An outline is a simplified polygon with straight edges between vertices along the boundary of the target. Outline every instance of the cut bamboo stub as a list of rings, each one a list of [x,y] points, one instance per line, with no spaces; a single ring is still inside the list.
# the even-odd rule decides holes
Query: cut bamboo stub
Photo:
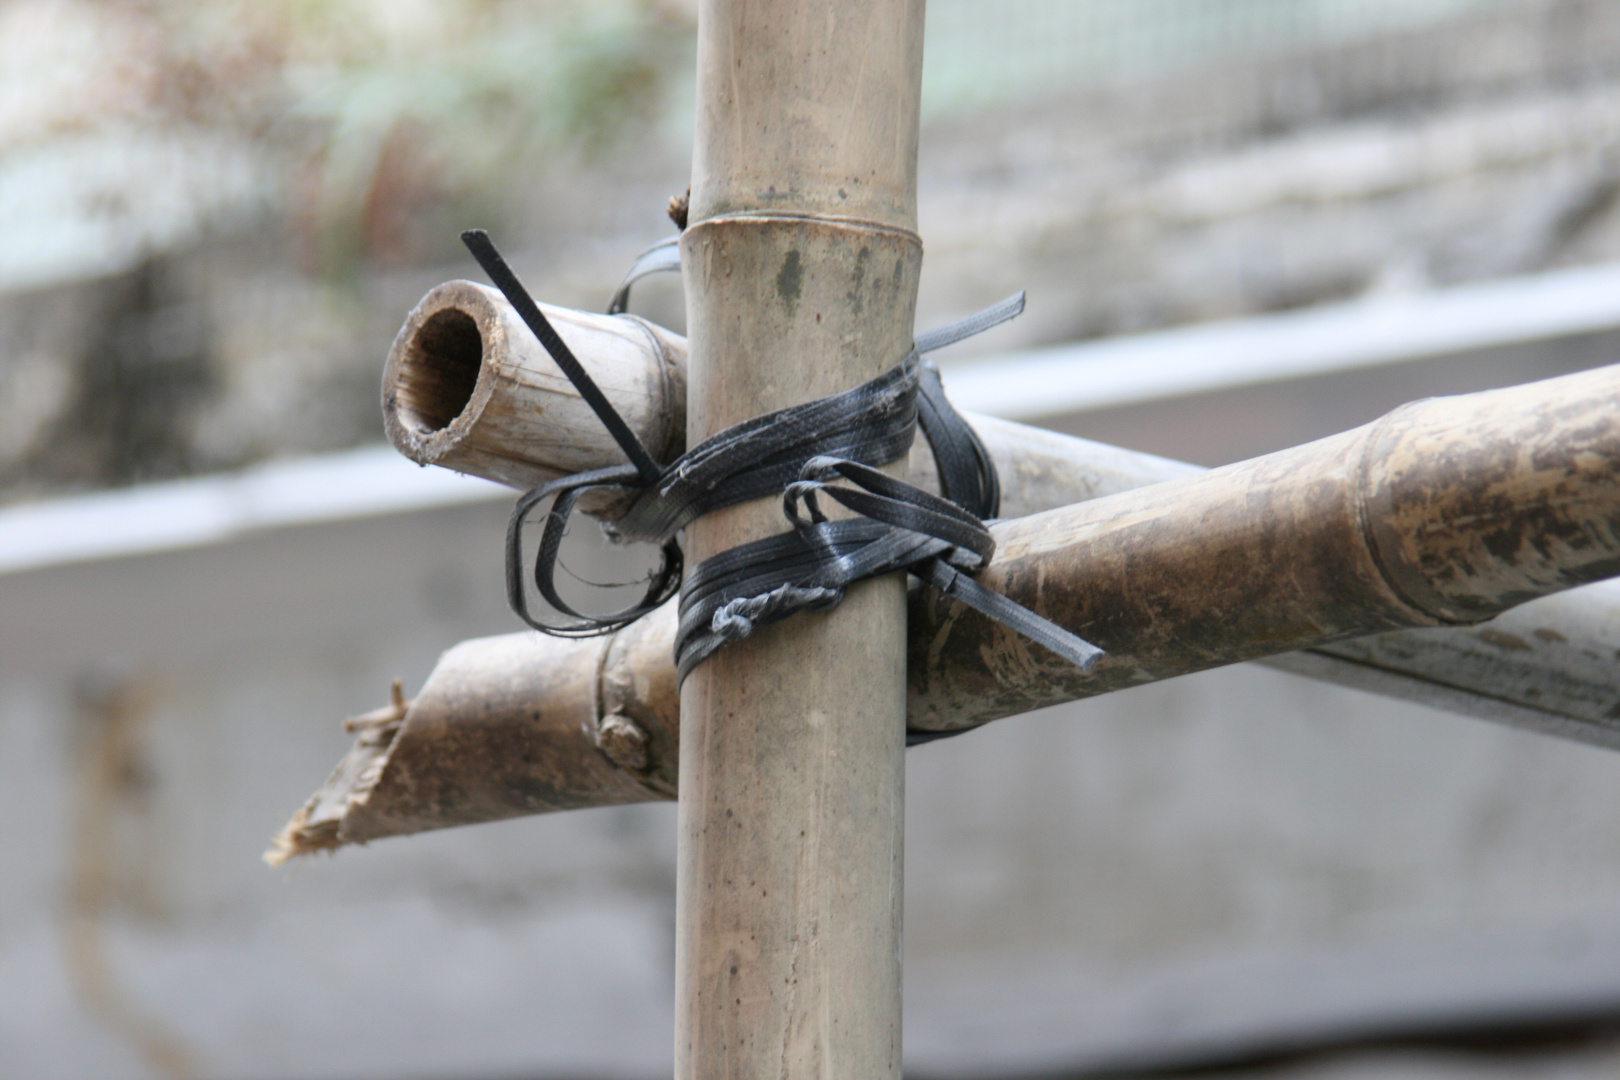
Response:
[[[623,455],[599,420],[500,293],[471,281],[450,281],[431,290],[410,313],[395,340],[385,365],[382,397],[386,433],[398,452],[420,464],[442,466],[526,490],[558,477],[622,462]],[[685,342],[681,337],[631,315],[598,315],[541,304],[542,311],[655,459],[670,462],[685,449]]]
[[[609,639],[586,643],[561,642],[526,633],[467,642],[445,655],[413,709],[436,710],[419,725],[413,715],[385,741],[364,734],[329,782],[282,835],[283,851],[293,855],[355,841],[552,809],[622,802],[622,776],[600,729],[623,722],[637,728],[646,757],[624,765],[649,799],[669,798],[677,776],[678,700],[672,660],[673,606],[669,606]],[[1620,653],[1620,582],[1603,582],[1527,603],[1478,626],[1392,631],[1271,657],[1267,662],[1307,676],[1620,750],[1620,697],[1608,658]],[[1112,494],[1091,508],[1099,522],[1125,514],[1120,492],[1201,473],[1194,467],[988,418],[973,420],[1002,473],[1005,511],[1017,516]],[[942,694],[936,659],[918,655],[919,624],[914,624],[908,708],[911,724],[954,728],[1115,688],[1116,683],[1022,678],[1019,649],[968,650],[954,627],[957,663]],[[487,818],[441,800],[414,799],[415,773],[395,777],[392,753],[456,774],[476,775],[477,762],[524,755],[537,739],[555,739],[555,751],[570,760],[571,789],[537,799],[535,779],[491,778],[474,800]],[[1589,392],[1587,439],[1614,410],[1616,369],[1481,396],[1494,409],[1515,404],[1522,421],[1551,404],[1546,391],[1570,405]],[[1598,474],[1616,461],[1613,449],[1593,440],[1584,448],[1564,446],[1569,477],[1555,479],[1558,457],[1544,446],[1532,469],[1516,472],[1522,490],[1565,491],[1615,498]],[[488,719],[473,683],[454,672],[484,652],[483,671],[507,701],[528,703]],[[601,670],[602,695],[559,695],[553,664]],[[1258,474],[1251,463],[1198,478],[1245,499]],[[988,711],[956,688],[969,678],[1014,687],[1014,695],[992,697]],[[1146,680],[1180,672],[1162,657],[1136,657]],[[1358,432],[1284,453],[1318,458]],[[1211,667],[1230,658],[1209,658],[1207,641],[1177,663]],[[1475,397],[1422,403],[1430,419]],[[435,695],[442,673],[473,696]],[[477,730],[476,738],[447,736],[458,725]],[[1516,461],[1519,448],[1499,441],[1495,447]],[[1235,565],[1253,567],[1255,553],[1238,553]],[[398,807],[383,820],[370,803]],[[1158,539],[1173,550],[1177,538],[1161,530]],[[1165,490],[1187,497],[1185,481]],[[1025,522],[996,526],[1000,537]],[[544,762],[535,765],[535,777],[551,771]],[[1548,521],[1570,520],[1561,510]]]

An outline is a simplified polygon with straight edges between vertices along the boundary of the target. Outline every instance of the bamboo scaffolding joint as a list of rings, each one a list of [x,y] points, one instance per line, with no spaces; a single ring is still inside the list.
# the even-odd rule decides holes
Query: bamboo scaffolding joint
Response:
[[[1512,608],[1527,592],[1551,592],[1613,571],[1620,369],[1604,369],[1528,387],[1422,403],[1368,428],[1214,472],[987,418],[972,419],[1003,476],[1006,513],[1020,516],[1067,505],[1054,513],[996,526],[1001,549],[993,571],[1013,596],[1080,622],[1116,650],[1110,665],[1086,679],[951,606],[913,596],[907,713],[911,726],[950,730],[1203,667],[1268,656],[1286,670],[1618,749],[1620,694],[1605,658],[1620,652],[1620,587],[1606,582]],[[447,653],[389,746],[361,737],[350,756],[284,834],[287,850],[296,851],[558,808],[672,797],[677,788],[680,738],[672,648],[673,608],[666,608],[609,638],[581,644],[518,634],[466,643]],[[416,796],[439,773],[482,779],[463,789],[467,805]],[[1397,629],[1509,609],[1478,628]],[[1397,508],[1397,523],[1382,535],[1361,525],[1368,506]],[[1447,523],[1464,514],[1473,524],[1470,543],[1456,542]],[[482,681],[505,688],[494,712],[476,692]],[[926,482],[930,463],[924,450],[912,455],[912,479]],[[496,759],[530,763],[481,773],[476,762]],[[1314,574],[1341,580],[1331,595],[1312,584]],[[564,773],[571,786],[531,797]],[[596,684],[566,674],[572,669],[600,674]],[[1406,447],[1396,458],[1369,459],[1391,446]]]

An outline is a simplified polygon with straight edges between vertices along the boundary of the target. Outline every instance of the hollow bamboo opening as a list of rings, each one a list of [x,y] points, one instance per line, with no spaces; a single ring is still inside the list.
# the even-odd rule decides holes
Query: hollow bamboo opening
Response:
[[[476,320],[465,311],[447,307],[428,317],[405,346],[396,377],[396,406],[401,424],[422,434],[440,431],[452,424],[470,405],[483,363],[484,343]]]

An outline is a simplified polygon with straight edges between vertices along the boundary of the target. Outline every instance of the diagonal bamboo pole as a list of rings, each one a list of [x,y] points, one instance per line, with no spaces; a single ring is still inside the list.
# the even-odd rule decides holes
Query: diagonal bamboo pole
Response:
[[[997,525],[997,553],[979,581],[1111,650],[1086,674],[962,607],[918,592],[911,603],[911,692],[939,714],[912,717],[912,724],[931,729],[962,727],[1051,702],[1053,696],[1084,697],[1198,670],[1403,628],[1476,624],[1527,601],[1620,574],[1620,365],[1522,386],[1411,403],[1360,429],[1194,476]]]
[[[899,574],[852,589],[839,609],[777,626],[724,649],[692,672],[682,689],[676,952],[676,1076],[690,1079],[899,1076],[900,1064],[900,947],[905,691],[905,585]],[[704,0],[699,9],[696,137],[688,228],[682,238],[690,344],[687,436],[690,445],[762,413],[846,390],[895,365],[908,351],[922,250],[914,229],[923,0],[836,0],[814,5],[775,0]],[[685,531],[689,564],[784,528],[777,500],[767,499],[707,515]]]
[[[1119,687],[1295,647],[1313,650],[1273,657],[1286,670],[1620,749],[1620,696],[1608,658],[1620,653],[1620,581],[1607,581],[1511,609],[1477,627],[1410,630],[1334,642],[1381,626],[1478,618],[1530,596],[1614,572],[1620,367],[1492,393],[1420,403],[1371,427],[1196,477],[1196,469],[995,421],[980,426],[992,454],[1005,466],[1072,455],[1060,481],[1044,466],[1007,488],[1017,510],[1066,490],[1068,499],[1132,488],[1178,468],[1187,479],[996,527],[1005,542],[996,572],[1017,600],[1061,607],[1061,596],[1115,593],[1101,605],[1124,624],[1139,624],[1125,639],[1114,641],[1113,671],[1085,680],[1061,671],[1042,674],[1020,647],[976,647],[954,627],[942,638],[924,610],[911,634],[914,663],[909,676],[909,721],[914,725],[950,729]],[[281,855],[357,841],[544,811],[671,796],[677,786],[677,694],[671,657],[673,610],[663,610],[607,640],[567,644],[519,634],[464,643],[444,657],[409,714],[401,707],[376,716],[328,784],[283,832]],[[1089,529],[1088,559],[1059,552],[1020,582],[1008,566],[1030,561],[1031,536],[1061,521],[1061,530]],[[1434,570],[1476,610],[1449,613],[1424,576]],[[1447,560],[1403,566],[1403,550],[1424,550],[1463,536],[1472,546],[1452,546]],[[1231,614],[1216,632],[1198,632],[1199,596]],[[1312,575],[1353,589],[1342,609],[1309,585]],[[1291,520],[1279,515],[1306,493],[1326,511]],[[1382,518],[1416,529],[1405,537],[1369,524]],[[963,682],[994,684],[988,707]],[[1135,577],[1117,569],[1123,552],[1134,560]],[[1256,538],[1284,536],[1268,553]],[[1002,631],[981,625],[981,646]],[[1302,543],[1315,537],[1316,553],[1304,559]],[[1226,557],[1209,557],[1208,547],[1225,545]],[[1410,599],[1431,590],[1426,609]]]
[[[563,641],[525,632],[463,642],[444,653],[410,708],[387,707],[347,723],[357,734],[356,743],[327,781],[279,834],[266,858],[275,866],[292,856],[398,835],[553,811],[675,797],[678,784],[679,705],[672,655],[675,611],[671,605],[605,639]],[[1198,473],[1199,467],[988,417],[970,418],[1001,474],[1003,511],[1016,517]],[[451,447],[458,465],[511,458],[511,446],[499,437],[482,437],[476,423],[462,428],[471,434]],[[936,492],[933,455],[919,439],[906,466],[911,481]],[[618,449],[602,435],[587,469],[616,462]],[[521,366],[496,349],[490,378]],[[591,341],[573,336],[571,322],[559,325],[583,357]],[[567,406],[546,389],[528,407]],[[628,396],[617,401],[627,415],[649,415]],[[531,386],[544,381],[528,371],[512,381]],[[542,458],[522,466],[534,471],[553,468]],[[678,356],[684,381],[685,345],[680,341]]]

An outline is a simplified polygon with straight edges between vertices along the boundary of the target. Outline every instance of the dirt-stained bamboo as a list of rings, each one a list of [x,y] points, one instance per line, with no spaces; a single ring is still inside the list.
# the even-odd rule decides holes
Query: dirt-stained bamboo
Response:
[[[995,527],[1003,546],[993,571],[1012,595],[1078,627],[1073,582],[1103,595],[1124,590],[1148,599],[1110,607],[1134,636],[1113,642],[1112,673],[1093,681],[1038,667],[1040,658],[993,626],[981,626],[979,644],[920,591],[912,603],[931,606],[913,631],[907,709],[911,725],[951,729],[1204,667],[1267,656],[1284,669],[1603,746],[1620,749],[1620,696],[1608,658],[1620,652],[1620,582],[1608,581],[1525,604],[1477,626],[1364,634],[1384,628],[1478,618],[1533,595],[1615,573],[1616,470],[1620,446],[1611,417],[1620,414],[1620,367],[1524,387],[1412,405],[1367,428],[1202,476]],[[670,656],[674,613],[666,608],[605,642],[560,643],[522,634],[465,643],[445,656],[416,705],[424,720],[383,717],[282,836],[283,851],[299,853],[353,841],[560,808],[670,796],[678,771],[677,693]],[[1080,497],[1149,482],[1158,468],[1192,468],[1100,447],[1107,467],[1095,473],[1071,466],[1065,494]],[[445,792],[466,785],[464,803],[419,798],[412,761],[427,762]],[[1217,632],[1198,634],[1200,611],[1188,581],[1233,615]],[[1062,534],[1088,532],[1083,561],[1038,539],[1055,527]],[[1033,431],[1030,446],[1083,457],[1083,441]],[[993,453],[1008,453],[1020,426],[986,424]],[[521,777],[488,776],[484,761],[517,756],[525,762]],[[1010,498],[1027,502],[1055,490],[1034,481],[1009,486]],[[566,785],[552,762],[521,748],[542,746],[568,763]],[[1186,548],[1217,545],[1191,575]],[[1393,526],[1363,525],[1362,515],[1381,504]],[[1302,518],[1290,490],[1328,512]],[[1174,530],[1188,512],[1200,515],[1197,529]],[[973,686],[996,688],[987,707]],[[494,709],[484,681],[502,691]]]

